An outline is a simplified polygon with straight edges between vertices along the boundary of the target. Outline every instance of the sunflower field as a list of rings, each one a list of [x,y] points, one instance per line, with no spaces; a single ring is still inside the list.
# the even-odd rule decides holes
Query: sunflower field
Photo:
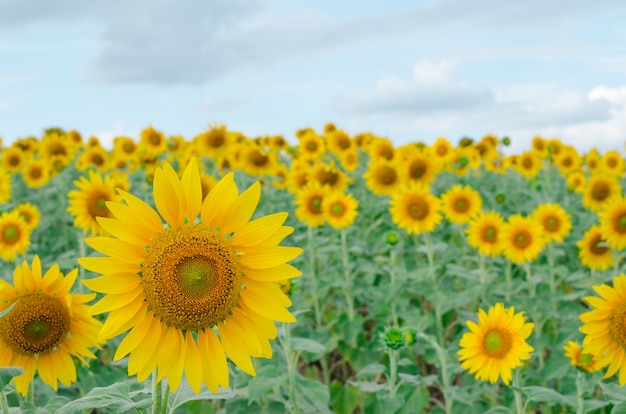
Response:
[[[307,128],[296,131],[293,143],[280,136],[249,137],[216,124],[189,140],[146,127],[137,138],[118,136],[109,150],[95,136],[84,140],[79,132],[50,128],[40,137],[22,138],[0,147],[0,413],[442,413],[626,413],[626,277],[622,272],[626,239],[625,159],[617,150],[580,152],[555,138],[534,137],[529,151],[505,156],[510,139],[488,135],[479,140],[465,138],[456,143],[440,137],[430,145],[418,142],[400,146],[372,133],[349,134],[329,123],[320,132]]]

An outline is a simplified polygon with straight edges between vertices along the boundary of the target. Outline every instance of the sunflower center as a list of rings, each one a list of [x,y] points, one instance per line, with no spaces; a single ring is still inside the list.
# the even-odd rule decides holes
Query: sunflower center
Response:
[[[525,158],[522,163],[523,167],[529,169],[533,167],[533,163],[531,159],[527,158]]]
[[[428,216],[429,210],[429,206],[427,202],[422,197],[417,197],[412,200],[409,204],[408,213],[411,218],[417,220],[422,220]]]
[[[313,213],[317,214],[321,213],[321,209],[322,199],[318,197],[315,197],[311,199],[310,204],[310,208]]]
[[[497,194],[495,198],[496,203],[501,204],[505,201],[505,197],[504,194]]]
[[[215,148],[219,148],[223,145],[225,141],[225,136],[221,133],[212,133],[214,134],[210,134],[207,140],[209,142],[207,142],[209,146]]]
[[[611,159],[608,160],[607,163],[609,167],[615,167],[617,165],[617,161],[616,160],[611,158]]]
[[[566,167],[570,167],[573,163],[573,160],[571,158],[567,157],[563,159],[562,164],[562,165]]]
[[[89,213],[91,217],[109,217],[109,211],[106,205],[106,201],[110,201],[108,197],[101,193],[97,193],[90,197],[87,204],[87,208]]]
[[[258,151],[253,151],[255,152],[251,152],[248,158],[250,162],[256,166],[260,167],[264,166],[268,164],[269,158],[267,155],[262,154]]]
[[[33,168],[29,171],[29,176],[34,179],[36,179],[41,178],[42,174],[42,172],[41,168],[37,167]]]
[[[487,332],[484,338],[483,344],[486,352],[491,357],[498,358],[500,359],[506,356],[511,348],[512,342],[511,336],[508,332],[500,330],[495,329]]]
[[[15,351],[22,354],[37,354],[49,351],[60,345],[63,337],[68,334],[71,318],[67,307],[61,299],[38,293],[33,293],[19,296],[12,309],[4,318],[0,319],[0,337]]]
[[[621,214],[623,215],[620,215],[617,221],[617,225],[615,229],[617,231],[620,233],[626,233],[626,214]]]
[[[142,274],[146,300],[156,316],[167,325],[182,330],[197,331],[204,328],[210,328],[227,317],[238,301],[243,276],[236,251],[228,241],[215,230],[198,225],[187,224],[177,229],[168,229],[149,247]]]
[[[582,365],[590,365],[593,361],[593,357],[591,354],[587,353],[584,353],[580,355],[579,360]]]
[[[469,161],[468,157],[464,156],[463,156],[458,159],[458,163],[460,168],[466,167],[469,163]]]
[[[601,235],[598,235],[592,239],[589,244],[589,248],[591,252],[595,255],[602,255],[608,252],[610,248],[603,244],[604,242],[605,241],[601,239]]]
[[[322,186],[325,185],[329,185],[332,187],[338,182],[339,178],[339,174],[336,172],[325,170],[320,172],[317,176],[318,180]]]
[[[493,227],[489,227],[485,230],[484,234],[487,241],[494,241],[496,237],[497,234],[495,229]]]
[[[133,152],[135,148],[133,144],[130,143],[126,143],[123,147],[123,148],[126,153],[131,153]]]
[[[317,150],[318,146],[317,147],[317,143],[310,141],[312,142],[308,142],[306,146],[307,150],[312,152]]]
[[[99,154],[92,154],[91,159],[91,163],[97,166],[102,166],[104,163],[104,158]]]
[[[531,243],[532,239],[531,235],[527,232],[525,231],[521,231],[515,235],[514,242],[515,246],[522,249],[528,247]]]
[[[332,205],[331,210],[332,215],[335,216],[339,217],[343,215],[344,211],[345,210],[343,205],[339,203],[337,203]]]
[[[396,182],[397,176],[395,169],[387,166],[383,166],[378,169],[377,174],[378,181],[383,185],[390,185]]]
[[[156,146],[160,145],[161,141],[161,137],[157,134],[153,133],[149,135],[149,142],[154,145]]]
[[[465,199],[458,199],[454,204],[454,208],[456,212],[463,213],[467,212],[469,208],[469,202]]]
[[[418,179],[422,178],[425,174],[427,170],[425,165],[421,160],[419,161],[414,161],[411,165],[409,171],[410,177],[413,179]]]
[[[15,167],[16,165],[17,167],[20,163],[20,158],[17,156],[11,156],[8,161],[8,164]]]
[[[30,223],[31,219],[31,217],[29,213],[26,213],[24,212],[20,214],[20,216],[24,221],[26,223]]]
[[[622,302],[622,303],[614,307],[609,317],[609,333],[611,338],[618,344],[623,348],[626,349],[626,302]]]
[[[438,146],[436,151],[437,153],[438,154],[442,156],[447,154],[448,153],[448,149],[445,146],[441,145],[439,146]]]
[[[384,148],[380,150],[379,155],[383,158],[390,160],[392,159],[394,154],[392,149],[387,147],[384,147]]]
[[[4,243],[9,244],[13,244],[19,239],[20,233],[18,228],[12,225],[7,225],[3,230],[2,236],[3,242]]]
[[[555,217],[549,217],[545,222],[545,228],[550,231],[555,231],[559,229],[559,224],[560,224],[559,220]]]
[[[592,189],[591,194],[592,198],[598,201],[602,201],[607,198],[610,194],[610,188],[608,184],[603,182],[598,182],[600,183],[596,183]]]

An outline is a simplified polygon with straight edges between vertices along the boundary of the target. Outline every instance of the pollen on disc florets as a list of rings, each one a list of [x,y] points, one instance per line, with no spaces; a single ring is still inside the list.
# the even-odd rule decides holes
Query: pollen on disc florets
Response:
[[[142,273],[144,293],[149,306],[165,324],[183,330],[197,331],[203,328],[210,328],[227,317],[238,301],[243,276],[235,249],[217,230],[208,228],[198,224],[187,224],[177,229],[168,229],[155,240],[148,250]]]
[[[68,333],[71,321],[71,316],[66,305],[58,298],[39,293],[32,293],[20,296],[9,313],[0,319],[0,336],[15,352],[28,355],[44,353],[57,347]]]

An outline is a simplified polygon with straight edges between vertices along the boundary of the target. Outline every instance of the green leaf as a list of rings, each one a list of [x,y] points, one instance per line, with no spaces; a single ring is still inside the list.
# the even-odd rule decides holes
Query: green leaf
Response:
[[[563,395],[554,390],[542,387],[536,386],[530,386],[528,387],[523,387],[522,391],[526,394],[529,401],[540,402],[557,403],[563,405],[567,405],[572,407],[576,407],[576,401],[572,398]]]
[[[614,406],[611,411],[610,414],[626,414],[626,401],[624,401]]]
[[[505,407],[495,407],[491,408],[483,414],[511,414],[512,412],[509,408]]]
[[[136,396],[137,401],[133,400],[130,395],[130,389],[127,384],[118,382],[106,387],[96,387],[84,396],[68,403],[62,406],[57,412],[57,414],[68,414],[75,413],[82,410],[87,410],[97,408],[100,410],[105,409],[110,412],[122,412],[133,409],[142,410],[152,406],[152,396],[148,394],[142,393]]]
[[[356,387],[360,390],[367,393],[374,393],[383,390],[387,389],[387,384],[385,383],[380,384],[372,382],[360,381],[349,381],[349,384]]]
[[[338,382],[334,382],[330,388],[330,404],[334,412],[341,413],[352,413],[359,406],[359,390],[355,387],[349,385],[345,386]]]
[[[310,339],[306,338],[302,338],[296,337],[297,338],[292,338],[291,343],[291,347],[293,351],[304,351],[309,352],[313,354],[320,354],[324,353],[325,349],[324,345],[317,341]]]
[[[22,374],[24,370],[20,367],[7,367],[5,368],[0,368],[0,390],[4,389],[11,381],[13,378]]]
[[[326,385],[318,381],[313,380],[309,380],[299,375],[296,380],[296,394],[300,407],[303,412],[309,412],[316,413],[329,412],[330,392]]]
[[[281,385],[287,383],[287,378],[286,374],[279,374],[275,365],[266,365],[260,369],[255,377],[251,378],[248,384],[248,396],[249,402],[259,401],[263,397]]]
[[[383,373],[385,372],[386,368],[384,365],[377,363],[373,363],[375,364],[371,364],[367,365],[359,371],[356,375],[358,377],[368,377]]]
[[[608,401],[616,405],[621,402],[626,400],[626,386],[620,386],[614,383],[610,384],[607,384],[600,382],[599,383],[604,395]]]
[[[191,401],[216,400],[225,400],[234,398],[237,394],[230,390],[218,389],[218,394],[215,394],[211,391],[207,389],[203,389],[200,393],[196,394],[190,387],[186,381],[183,381],[178,391],[170,397],[168,404],[171,408],[172,411]]]

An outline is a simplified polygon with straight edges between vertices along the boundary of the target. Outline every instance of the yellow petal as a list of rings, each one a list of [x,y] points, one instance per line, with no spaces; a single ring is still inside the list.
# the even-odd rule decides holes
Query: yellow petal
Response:
[[[145,232],[140,228],[129,224],[120,220],[103,217],[97,217],[96,219],[98,223],[105,231],[123,241],[141,246],[147,246],[151,244],[150,237],[151,239],[151,233],[157,234],[154,229],[149,233]]]
[[[259,247],[252,252],[241,256],[240,259],[241,264],[253,268],[261,269],[274,267],[291,260],[301,254],[302,249],[298,247],[284,246],[277,246],[273,247]]]
[[[122,262],[116,259],[108,257],[86,257],[78,259],[79,264],[88,270],[97,273],[105,274],[118,273],[130,273],[135,274],[141,271],[141,268],[137,264]]]
[[[90,310],[90,314],[94,315],[118,309],[134,301],[143,302],[142,292],[143,288],[139,287],[135,289],[122,294],[109,294],[105,296],[93,305]]]
[[[284,322],[296,322],[296,318],[283,307],[273,302],[263,302],[253,295],[251,295],[247,289],[243,289],[240,294],[245,304],[256,312],[256,313],[269,319]]]
[[[162,168],[157,168],[154,175],[154,199],[157,209],[160,214],[172,228],[178,228],[184,223],[184,213],[181,201],[183,197],[181,184],[176,174],[166,162]]]
[[[123,273],[106,274],[106,275],[90,279],[86,279],[82,281],[89,289],[97,292],[113,294],[120,294],[135,289],[141,282],[141,278],[136,274],[127,272]]]
[[[231,206],[224,216],[224,226],[219,230],[223,234],[228,234],[236,231],[249,221],[257,206],[260,198],[260,183],[257,181],[240,195]]]
[[[135,321],[136,325],[122,340],[118,346],[114,356],[113,360],[117,361],[123,358],[130,353],[149,337],[149,328],[151,327],[153,316],[152,314],[148,314],[142,319]]]
[[[242,266],[242,270],[245,276],[256,281],[269,282],[280,281],[289,279],[303,275],[301,272],[290,264],[284,263],[275,267],[260,269],[254,269],[246,266]]]
[[[238,229],[231,238],[231,242],[234,246],[243,247],[252,246],[262,242],[273,234],[284,223],[288,216],[288,213],[284,212],[280,212],[262,217],[248,222]]]
[[[234,181],[234,174],[231,172],[225,176],[212,188],[202,204],[201,209],[201,220],[204,225],[209,225],[213,227],[224,224],[222,218],[236,199],[238,195],[238,189]]]
[[[248,374],[254,376],[256,375],[247,347],[245,346],[245,342],[241,342],[241,338],[236,333],[228,323],[220,322],[218,324],[220,334],[220,338],[225,352],[232,361],[241,369]]]
[[[200,392],[203,374],[203,366],[198,347],[190,331],[187,330],[185,340],[186,345],[185,356],[185,366],[184,368],[186,377],[189,384],[193,391],[197,394]]]
[[[119,190],[119,192],[123,199],[128,205],[128,214],[123,217],[123,221],[127,222],[134,219],[134,223],[141,223],[142,229],[150,234],[153,231],[161,231],[163,227],[161,219],[154,209],[142,200],[139,198],[129,193]]]
[[[85,243],[97,251],[103,254],[114,258],[120,261],[136,264],[143,263],[146,256],[146,251],[143,247],[117,239],[106,237],[94,237],[90,238],[86,238]]]
[[[206,360],[211,361],[211,367],[213,375],[219,384],[224,388],[229,388],[229,374],[227,361],[223,347],[219,339],[213,330],[207,329],[202,332],[199,332],[198,337],[203,339],[205,342],[205,351],[207,356]],[[205,375],[209,370],[205,369],[204,371]],[[205,384],[206,382],[206,375],[205,378]]]
[[[198,165],[195,157],[192,157],[184,171],[182,179],[182,187],[184,196],[183,198],[185,202],[184,210],[189,222],[193,223],[199,212],[202,202],[202,189],[201,185]]]

